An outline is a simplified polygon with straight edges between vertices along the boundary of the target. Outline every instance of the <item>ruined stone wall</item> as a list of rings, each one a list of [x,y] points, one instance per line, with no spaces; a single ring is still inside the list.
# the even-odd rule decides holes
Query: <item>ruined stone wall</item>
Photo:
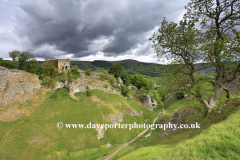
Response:
[[[32,97],[34,92],[40,89],[41,87],[38,76],[19,70],[8,69],[4,67],[0,66],[0,108],[8,105],[15,102],[19,102],[23,104],[29,101]]]
[[[59,59],[55,60],[55,67],[59,68],[61,71],[66,71],[70,70],[70,59]]]

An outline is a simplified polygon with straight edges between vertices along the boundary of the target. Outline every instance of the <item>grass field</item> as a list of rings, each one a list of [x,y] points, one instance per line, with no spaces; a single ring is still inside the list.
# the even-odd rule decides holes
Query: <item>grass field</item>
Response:
[[[129,98],[127,99],[121,96],[113,94],[109,94],[102,91],[93,90],[93,94],[101,101],[97,102],[92,101],[91,97],[87,97],[85,93],[77,93],[75,94],[80,100],[74,100],[70,98],[67,89],[58,89],[53,93],[48,93],[49,95],[34,111],[29,117],[24,116],[13,122],[0,122],[0,159],[80,159],[94,159],[102,157],[114,150],[118,145],[126,142],[142,131],[144,129],[134,129],[130,131],[127,129],[108,129],[104,134],[104,138],[100,140],[97,139],[97,131],[94,129],[82,129],[66,128],[58,129],[55,125],[59,122],[66,124],[88,124],[88,122],[101,124],[110,123],[104,118],[110,114],[119,111],[125,112],[129,106],[130,107],[138,111],[143,111],[143,116],[133,116],[126,114],[124,115],[122,123],[151,123],[154,118],[156,118],[156,113],[150,111],[143,107],[133,100]],[[107,142],[114,145],[110,148],[106,147]],[[26,107],[30,107],[34,102],[32,102],[26,105]],[[122,103],[122,108],[116,104]]]

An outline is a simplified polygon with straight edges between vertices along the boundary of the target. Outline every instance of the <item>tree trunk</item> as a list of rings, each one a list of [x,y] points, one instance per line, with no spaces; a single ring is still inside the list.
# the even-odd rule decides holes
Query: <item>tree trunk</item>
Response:
[[[203,104],[204,102],[205,107],[209,108],[208,109],[208,112],[211,112],[211,109],[216,106],[216,102],[218,98],[218,97],[222,91],[223,89],[220,84],[221,83],[217,83],[217,81],[214,86],[214,90],[213,90],[215,94],[211,96],[210,97],[208,102],[204,99],[202,99]]]

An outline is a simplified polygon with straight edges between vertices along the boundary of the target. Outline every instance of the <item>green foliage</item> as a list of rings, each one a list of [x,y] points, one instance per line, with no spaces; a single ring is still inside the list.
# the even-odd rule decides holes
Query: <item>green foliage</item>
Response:
[[[27,64],[28,61],[35,58],[33,54],[29,52],[25,51],[23,52],[22,52],[18,55],[18,59],[19,65],[20,70],[26,70]]]
[[[102,81],[108,80],[109,78],[109,76],[104,74],[99,74],[99,79]]]
[[[122,73],[123,67],[121,65],[117,64],[113,64],[109,69],[109,74],[113,74],[115,78],[116,77],[120,77]]]
[[[9,56],[11,57],[13,61],[16,61],[16,58],[20,55],[20,51],[11,51],[13,52],[9,52]]]
[[[131,83],[131,75],[130,75],[127,73],[123,73],[122,75],[121,73],[121,78],[124,84],[126,84],[128,87]]]
[[[35,59],[31,60],[30,60],[26,62],[26,69],[24,69],[28,72],[32,73],[37,74],[38,71],[40,67],[39,68],[39,64],[37,60]]]
[[[1,66],[11,69],[18,69],[19,67],[19,62],[13,61],[6,61],[2,60],[1,62],[0,60],[0,66]]]
[[[221,93],[221,90],[225,89],[224,85],[236,79],[239,72],[240,66],[239,61],[240,55],[238,54],[240,50],[239,46],[240,40],[240,34],[239,29],[235,27],[240,24],[234,22],[240,20],[239,4],[239,2],[235,1],[192,0],[185,8],[187,11],[184,16],[184,20],[180,20],[179,24],[171,22],[169,24],[164,17],[164,19],[159,30],[159,34],[153,34],[152,38],[149,39],[153,41],[153,47],[160,59],[163,56],[167,56],[167,59],[171,61],[171,64],[175,67],[173,72],[167,72],[175,76],[177,76],[179,81],[175,87],[185,88],[190,91],[190,93],[201,100],[207,108],[215,107],[218,97]],[[210,81],[208,77],[199,76],[199,71],[203,69],[212,69],[216,70],[212,77]],[[207,90],[206,86],[209,86],[207,82],[213,86],[211,91],[204,93],[202,91]],[[197,68],[194,64],[200,60],[202,60],[203,65],[198,65]],[[195,23],[199,23],[201,30],[195,29]],[[203,90],[200,84],[203,84]]]
[[[144,88],[145,90],[149,90],[153,88],[153,82],[149,80],[146,78],[144,78],[144,76],[140,74],[139,74],[132,76],[131,83],[139,89]]]
[[[55,67],[54,62],[55,58],[51,57],[45,57],[45,60],[43,64],[42,65],[43,70],[44,74],[45,75],[51,77]]]
[[[87,76],[91,75],[92,72],[91,69],[87,69],[85,73]]]
[[[49,76],[45,76],[43,79],[43,83],[48,87],[54,88],[56,84],[56,81],[50,77]]]
[[[183,99],[185,96],[185,92],[183,91],[180,91],[176,92],[175,96],[179,99]]]
[[[108,87],[107,83],[106,85],[105,83],[103,87],[107,89]]]
[[[64,81],[68,79],[68,76],[66,72],[61,72],[58,77],[58,81],[61,82],[66,82]]]
[[[109,77],[109,82],[112,86],[116,85],[116,81],[114,77]]]
[[[70,83],[74,81],[76,79],[80,77],[80,72],[77,70],[79,69],[78,66],[75,66],[71,69],[72,70],[67,73],[68,81]]]
[[[123,86],[121,88],[121,94],[126,97],[129,93],[129,89],[127,87]]]
[[[162,101],[158,101],[158,107],[160,108],[164,108],[164,103]]]
[[[103,70],[102,72],[104,75],[108,75],[108,71],[107,70]]]
[[[142,87],[139,91],[138,95],[137,93],[137,97],[142,103],[144,101],[147,95],[148,95],[146,90],[143,88]]]
[[[86,90],[86,94],[88,97],[92,95],[92,90],[88,89]]]

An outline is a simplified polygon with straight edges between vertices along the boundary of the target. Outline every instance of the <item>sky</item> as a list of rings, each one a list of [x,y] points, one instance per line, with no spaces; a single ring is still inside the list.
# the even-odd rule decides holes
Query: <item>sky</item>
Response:
[[[69,58],[73,61],[91,61],[98,60],[117,61],[127,59],[134,59],[142,62],[157,63],[162,63],[163,58],[158,61],[158,58],[152,47],[152,43],[149,39],[160,26],[164,16],[168,22],[179,22],[182,18],[185,11],[184,7],[191,0],[0,0],[0,57],[10,61],[9,52],[16,50],[21,51],[27,51],[33,53],[37,60],[44,60],[44,57],[53,57],[57,59],[62,59]]]

